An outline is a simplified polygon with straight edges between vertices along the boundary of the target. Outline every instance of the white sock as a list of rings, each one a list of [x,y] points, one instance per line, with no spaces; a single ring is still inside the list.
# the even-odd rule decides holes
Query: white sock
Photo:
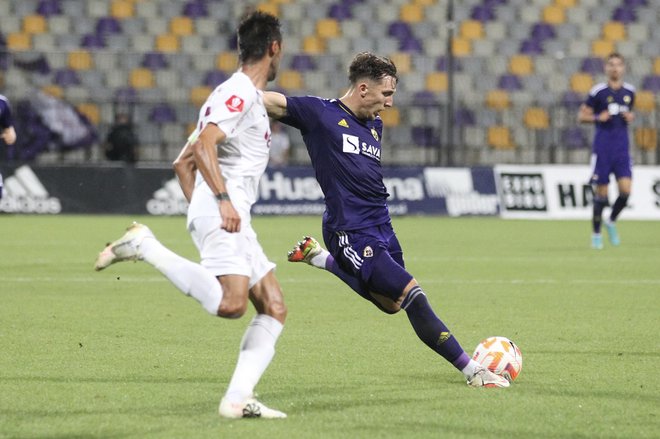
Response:
[[[471,378],[479,368],[484,368],[479,363],[474,360],[471,359],[467,365],[461,371],[466,377],[467,378]]]
[[[326,261],[328,257],[330,254],[327,250],[323,249],[322,250],[318,255],[317,255],[313,257],[310,261],[311,265],[321,269],[325,269],[326,267]]]
[[[152,265],[185,294],[194,298],[212,315],[216,316],[223,294],[219,281],[205,268],[176,254],[164,246],[156,239],[147,237],[141,242],[139,250],[144,261]]]
[[[239,403],[252,396],[254,389],[262,375],[270,363],[275,353],[275,344],[283,328],[282,323],[272,317],[265,314],[257,314],[249,325],[242,339],[239,355],[235,370],[224,398],[233,403]]]

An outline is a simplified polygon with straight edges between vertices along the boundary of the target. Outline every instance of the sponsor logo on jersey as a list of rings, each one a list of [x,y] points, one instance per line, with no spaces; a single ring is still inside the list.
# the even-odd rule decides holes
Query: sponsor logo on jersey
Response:
[[[242,112],[244,105],[244,100],[238,96],[234,95],[232,95],[225,103],[226,106],[230,112]]]
[[[360,154],[360,148],[359,146],[360,142],[357,136],[347,134],[343,134],[343,152],[347,153],[356,154]]]
[[[3,197],[0,201],[0,211],[7,212],[18,213],[59,214],[62,209],[59,198],[51,197],[48,192],[32,169],[28,165],[24,165],[14,170],[14,175],[7,178],[4,183]]]
[[[147,201],[146,208],[150,215],[169,215],[186,214],[187,212],[188,204],[176,178],[173,178],[164,183],[163,187],[154,192],[153,197]]]
[[[338,125],[346,128],[349,128],[349,126],[345,119],[341,119],[338,123]]]
[[[364,248],[363,253],[363,257],[368,258],[373,257],[373,251],[371,247],[369,246],[368,246]]]

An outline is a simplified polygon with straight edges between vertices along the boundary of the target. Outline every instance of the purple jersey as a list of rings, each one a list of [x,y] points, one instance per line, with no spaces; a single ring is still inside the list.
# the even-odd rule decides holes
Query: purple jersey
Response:
[[[621,113],[632,111],[635,95],[635,87],[625,82],[622,87],[616,90],[611,88],[605,83],[598,83],[590,91],[585,104],[593,110],[595,116],[606,110],[610,113],[610,119],[606,122],[596,122],[596,129],[593,144],[593,152],[598,155],[609,154],[607,155],[625,156],[629,155],[629,146],[628,125]]]
[[[309,96],[305,97],[287,97],[287,115],[281,121],[300,130],[315,171],[316,177],[325,196],[326,210],[324,217],[324,227],[332,231],[344,231],[361,229],[384,224],[390,221],[386,200],[389,195],[384,184],[380,160],[381,152],[382,121],[378,118],[373,121],[364,121],[359,119],[337,99],[325,99]]]
[[[3,130],[12,126],[13,126],[13,122],[11,114],[11,110],[10,108],[8,99],[4,96],[0,94],[0,130]]]

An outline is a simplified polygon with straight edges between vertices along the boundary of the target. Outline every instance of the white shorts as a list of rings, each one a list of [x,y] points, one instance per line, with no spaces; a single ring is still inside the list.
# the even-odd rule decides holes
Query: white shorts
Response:
[[[201,264],[215,276],[230,275],[241,275],[249,277],[249,288],[251,288],[269,272],[275,268],[275,264],[269,261],[257,240],[256,234],[249,223],[241,222],[241,231],[237,233],[230,233],[220,228],[221,217],[199,217],[193,219],[188,227],[193,240],[200,253]]]

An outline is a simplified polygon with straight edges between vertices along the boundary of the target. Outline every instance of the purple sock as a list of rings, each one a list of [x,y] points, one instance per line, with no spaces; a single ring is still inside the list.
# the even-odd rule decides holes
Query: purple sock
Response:
[[[607,198],[594,197],[593,202],[593,209],[592,224],[594,233],[601,233],[602,215],[603,209],[608,203]]]
[[[439,354],[459,370],[462,370],[468,363],[470,359],[458,342],[446,326],[436,315],[432,309],[425,295],[420,287],[416,285],[408,294],[401,307],[406,311],[411,324],[416,333],[421,340],[434,351]]]
[[[620,194],[615,201],[613,205],[610,217],[610,221],[614,222],[623,209],[627,205],[627,201],[629,197],[629,194]]]

